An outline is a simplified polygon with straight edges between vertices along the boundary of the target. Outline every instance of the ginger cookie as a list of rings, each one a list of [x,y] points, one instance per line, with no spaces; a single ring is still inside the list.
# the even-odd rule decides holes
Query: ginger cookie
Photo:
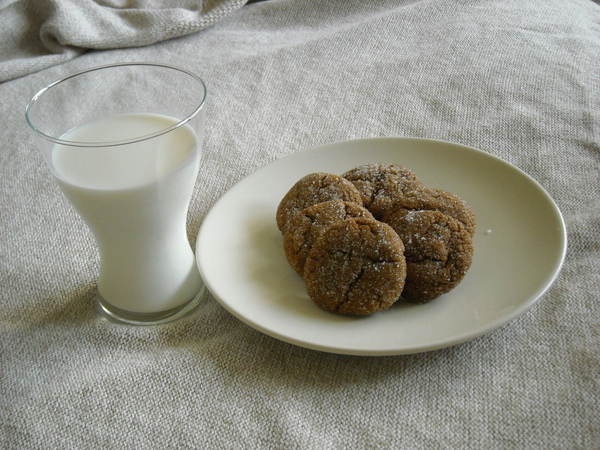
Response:
[[[424,303],[434,299],[451,290],[461,282],[472,262],[473,250],[471,235],[460,221],[439,211],[411,211],[399,209],[387,218],[387,223],[394,229],[405,245],[405,255],[407,267],[406,279],[402,297],[407,300],[414,303]]]
[[[280,231],[284,232],[288,224],[294,216],[305,208],[323,202],[333,200],[339,200],[357,203],[362,205],[362,199],[360,193],[352,183],[345,179],[337,175],[321,172],[307,175],[298,181],[286,194],[281,201],[277,209],[276,216],[277,225]]]
[[[403,290],[406,273],[406,264],[404,256],[404,245],[398,236],[390,226],[376,220],[367,218],[351,218],[336,223],[327,229],[312,247],[305,265],[304,276],[307,292],[313,301],[322,309],[336,313],[362,316],[386,309],[395,303]]]
[[[421,180],[408,168],[395,164],[373,163],[359,166],[343,174],[342,176],[352,182],[357,188],[361,194],[365,206],[369,209],[376,219],[380,219],[384,212],[392,204],[392,199],[397,193],[404,194],[423,188]]]
[[[364,207],[356,203],[332,200],[307,207],[295,215],[289,223],[284,234],[283,243],[286,258],[298,275],[303,276],[305,263],[309,253],[317,239],[331,226],[337,222],[351,218],[365,217],[373,219],[372,214]]]
[[[471,236],[474,236],[476,228],[476,221],[475,214],[465,201],[461,199],[456,195],[450,192],[438,189],[433,189],[423,188],[405,192],[398,191],[388,193],[389,204],[381,213],[380,220],[387,223],[390,216],[397,214],[399,210],[412,211],[428,210],[435,211],[439,211],[460,221],[465,227]]]
[[[437,189],[429,189],[428,201],[423,209],[436,210],[448,215],[456,219],[462,223],[473,238],[476,230],[476,220],[474,212],[467,203],[456,195],[448,191]]]

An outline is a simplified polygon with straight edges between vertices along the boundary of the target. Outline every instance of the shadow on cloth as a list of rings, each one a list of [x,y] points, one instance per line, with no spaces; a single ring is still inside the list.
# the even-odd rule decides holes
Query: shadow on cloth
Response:
[[[38,293],[17,308],[3,312],[3,319],[8,322],[26,324],[26,326],[35,327],[42,325],[57,325],[74,324],[79,325],[88,322],[92,322],[97,315],[95,304],[96,287],[92,284],[87,283],[69,287],[69,292],[54,292]]]
[[[200,367],[208,367],[225,380],[226,385],[235,386],[239,389],[268,385],[275,389],[282,388],[294,390],[317,388],[335,389],[355,385],[363,385],[367,387],[395,379],[399,374],[420,373],[425,374],[440,367],[452,367],[457,361],[477,360],[490,352],[503,353],[502,349],[493,350],[494,344],[499,345],[504,341],[485,336],[457,346],[425,353],[391,356],[359,356],[335,354],[307,349],[283,342],[259,332],[243,323],[223,309],[214,299],[210,298],[195,315],[170,326],[160,328],[161,339],[170,347],[178,347],[193,351]],[[474,361],[474,366],[480,365]]]

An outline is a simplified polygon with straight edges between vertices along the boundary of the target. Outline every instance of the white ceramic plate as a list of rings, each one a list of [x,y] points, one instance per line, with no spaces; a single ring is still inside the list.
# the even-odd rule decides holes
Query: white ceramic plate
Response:
[[[200,270],[210,292],[232,314],[250,326],[277,339],[311,349],[342,354],[369,355],[389,355],[422,352],[458,344],[495,330],[526,311],[549,287],[559,273],[566,251],[566,231],[560,211],[545,190],[531,178],[510,164],[479,150],[442,141],[408,138],[374,138],[329,144],[299,152],[270,163],[239,182],[220,199],[203,221],[197,241],[197,259]],[[275,223],[276,209],[281,199],[297,180],[312,172],[342,173],[361,164],[373,162],[396,163],[412,169],[428,187],[449,190],[468,202],[476,214],[478,227],[474,240],[475,253],[472,266],[460,285],[452,291],[427,304],[411,306],[400,301],[385,311],[361,318],[337,315],[320,310],[308,297],[302,279],[288,266],[282,246],[282,237]]]

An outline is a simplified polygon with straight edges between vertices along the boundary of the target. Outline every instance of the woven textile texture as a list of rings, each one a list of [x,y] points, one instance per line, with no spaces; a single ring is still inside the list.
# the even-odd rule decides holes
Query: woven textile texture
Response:
[[[193,33],[212,25],[244,5],[245,0],[189,0],[165,1],[144,0],[129,2],[122,1],[70,0],[6,0],[0,3],[0,21],[3,25],[2,36],[0,43],[0,83],[47,67],[65,62],[91,49],[105,49],[143,46]]]

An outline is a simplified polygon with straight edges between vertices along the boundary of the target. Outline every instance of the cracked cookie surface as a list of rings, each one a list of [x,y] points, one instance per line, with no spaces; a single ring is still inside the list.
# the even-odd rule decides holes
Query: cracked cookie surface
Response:
[[[422,188],[406,192],[397,191],[388,193],[388,202],[380,217],[383,222],[389,222],[389,218],[394,215],[398,216],[413,211],[437,211],[450,216],[461,222],[472,237],[475,233],[476,227],[476,221],[475,214],[465,201],[461,199],[456,195],[448,191],[437,189]]]
[[[387,218],[387,222],[402,240],[405,246],[405,255],[407,267],[406,279],[402,297],[407,300],[414,303],[424,303],[434,299],[456,287],[463,279],[472,262],[473,250],[471,235],[460,221],[439,211],[416,211],[398,210]]]
[[[344,178],[337,175],[321,172],[317,172],[305,176],[295,183],[283,198],[278,206],[276,214],[276,219],[277,225],[280,231],[284,232],[289,223],[295,215],[307,207],[330,200],[339,200],[357,203],[362,205],[362,198],[359,192],[353,184]]]
[[[395,164],[373,163],[362,165],[346,172],[342,176],[353,183],[361,194],[363,202],[376,219],[380,219],[384,212],[388,209],[397,193],[406,194],[416,190],[423,189],[423,185],[420,179],[408,168]]]
[[[312,247],[305,264],[304,277],[307,291],[312,300],[323,309],[341,314],[356,315],[368,315],[388,308],[397,301],[404,287],[406,272],[406,264],[404,256],[404,246],[401,240],[390,226],[374,219],[366,218],[352,218],[338,222],[327,229]]]
[[[333,200],[310,206],[297,213],[286,228],[283,239],[283,245],[287,260],[298,275],[303,276],[306,259],[315,242],[332,225],[343,220],[361,217],[373,219],[372,214],[364,207],[356,203]]]

